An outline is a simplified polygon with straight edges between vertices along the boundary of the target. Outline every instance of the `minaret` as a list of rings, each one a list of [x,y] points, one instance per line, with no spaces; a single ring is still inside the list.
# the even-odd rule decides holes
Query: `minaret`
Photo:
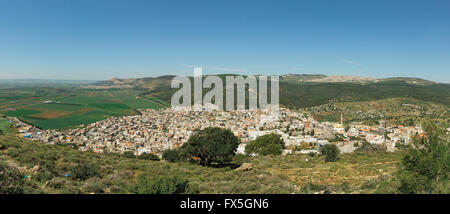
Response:
[[[340,123],[342,127],[343,125],[343,113],[341,113],[341,122]]]

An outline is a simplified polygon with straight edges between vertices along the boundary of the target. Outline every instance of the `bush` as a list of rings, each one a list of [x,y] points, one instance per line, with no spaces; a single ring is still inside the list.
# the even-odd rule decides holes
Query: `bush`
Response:
[[[131,151],[127,151],[123,153],[122,156],[126,158],[136,158],[136,154],[135,156],[134,153]]]
[[[131,188],[131,193],[142,194],[176,194],[185,193],[188,189],[188,180],[178,176],[162,176],[160,175],[156,177],[148,173],[144,173],[139,175],[136,181]]]
[[[181,160],[181,155],[180,157],[179,151],[174,149],[175,150],[168,149],[170,150],[165,150],[162,155],[162,158],[167,161],[172,162],[176,162]]]
[[[232,160],[232,163],[239,165],[241,165],[245,162],[248,162],[249,156],[241,154],[238,154],[234,156]]]
[[[100,179],[96,177],[93,177],[85,181],[85,183],[84,186],[83,186],[86,191],[86,192],[93,193],[104,193],[104,188],[103,190],[102,184]]]
[[[158,156],[154,154],[142,154],[138,156],[138,159],[142,159],[149,160],[158,161],[160,160]]]
[[[356,149],[355,152],[387,152],[387,150],[385,146],[376,144],[370,144],[369,142],[365,141],[364,141],[361,146]]]
[[[280,135],[274,134],[268,134],[259,137],[255,140],[251,142],[246,146],[245,150],[247,154],[251,154],[268,155],[270,154],[275,155],[280,155],[285,147],[285,144],[283,140]]]
[[[47,185],[52,188],[59,189],[67,186],[71,183],[66,179],[61,177],[56,177],[48,181]]]
[[[37,181],[41,183],[43,183],[53,178],[52,174],[45,172],[39,172],[33,176],[32,175],[32,179]]]
[[[22,194],[24,191],[23,187],[25,182],[24,181],[24,175],[18,171],[19,170],[13,168],[9,168],[1,163],[0,168],[0,194]]]
[[[304,186],[301,187],[300,192],[303,193],[311,194],[317,192],[324,190],[326,187],[322,185],[318,184],[315,184],[310,182],[308,183]]]
[[[450,193],[450,185],[448,176],[450,171],[450,154],[449,138],[448,134],[445,134],[445,130],[440,129],[434,124],[428,123],[425,128],[426,136],[415,140],[404,157],[400,169],[397,174],[397,177],[400,181],[399,193]]]
[[[327,144],[320,149],[321,154],[325,156],[325,161],[328,162],[334,162],[338,160],[338,156],[340,152],[339,148],[336,145],[332,144]]]
[[[224,164],[228,163],[231,161],[240,142],[238,138],[229,130],[216,127],[210,127],[203,130],[197,132],[181,147],[181,151],[184,156],[192,157],[196,157],[200,159],[200,164],[207,166],[209,166],[213,163]]]
[[[93,164],[79,164],[71,168],[70,173],[70,178],[71,178],[75,180],[85,180],[91,177],[98,175],[98,172],[99,168],[97,165]]]

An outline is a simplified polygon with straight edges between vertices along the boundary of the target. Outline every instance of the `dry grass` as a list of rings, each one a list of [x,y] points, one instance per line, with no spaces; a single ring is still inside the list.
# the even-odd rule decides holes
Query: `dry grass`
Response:
[[[345,192],[349,193],[355,191],[362,192],[362,184],[391,174],[396,170],[397,166],[403,155],[401,152],[391,153],[354,153],[342,155],[338,162],[325,162],[321,156],[312,157],[308,155],[266,156],[258,156],[244,160],[253,164],[254,168],[250,171],[236,171],[229,167],[219,168],[206,167],[187,162],[173,163],[158,161],[153,161],[122,157],[110,154],[98,155],[91,152],[81,152],[67,146],[53,145],[44,145],[38,142],[31,142],[25,139],[19,139],[10,132],[0,137],[0,141],[6,148],[0,151],[0,161],[7,163],[23,166],[31,167],[39,165],[43,168],[40,173],[52,174],[53,179],[66,180],[69,184],[58,189],[48,187],[43,189],[46,181],[38,181],[33,178],[27,184],[30,193],[76,193],[84,191],[85,181],[75,181],[62,176],[69,172],[70,167],[82,162],[87,162],[101,166],[96,179],[98,183],[106,192],[117,193],[126,193],[128,185],[132,184],[138,175],[144,172],[156,175],[177,175],[186,177],[191,184],[195,185],[200,193],[311,193],[319,191],[326,187],[333,187],[338,192]],[[366,193],[373,190],[365,189]],[[131,172],[131,176],[124,176]],[[115,181],[110,181],[113,176]]]

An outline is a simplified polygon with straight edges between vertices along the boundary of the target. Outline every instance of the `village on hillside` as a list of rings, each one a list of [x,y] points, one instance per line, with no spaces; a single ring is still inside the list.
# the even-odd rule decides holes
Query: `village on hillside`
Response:
[[[401,125],[392,126],[381,120],[377,126],[370,126],[353,123],[344,125],[344,119],[341,114],[341,122],[317,122],[309,113],[293,111],[283,108],[279,110],[278,116],[274,116],[263,110],[247,110],[225,111],[206,110],[196,111],[170,108],[157,110],[151,109],[139,109],[140,115],[117,117],[113,117],[79,128],[60,131],[56,130],[42,130],[24,123],[13,117],[9,117],[12,127],[17,128],[20,137],[41,141],[48,144],[73,144],[82,151],[91,150],[96,153],[122,153],[130,151],[137,155],[149,153],[161,155],[164,150],[177,148],[187,141],[194,132],[209,127],[219,127],[229,129],[242,140],[236,152],[244,154],[246,144],[262,135],[273,133],[279,134],[284,141],[286,148],[282,154],[317,153],[323,145],[330,143],[336,144],[342,153],[349,153],[353,151],[364,143],[384,145],[388,151],[396,151],[396,146],[408,144],[414,136],[423,135],[421,124],[413,127],[405,127]]]

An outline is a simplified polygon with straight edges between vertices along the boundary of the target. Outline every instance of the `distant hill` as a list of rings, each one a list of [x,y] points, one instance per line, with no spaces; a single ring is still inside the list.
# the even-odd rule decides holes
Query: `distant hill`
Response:
[[[13,84],[15,83],[20,84],[24,84],[43,83],[51,83],[70,84],[94,84],[98,81],[94,80],[63,80],[45,79],[0,79],[0,83],[9,83]]]
[[[171,80],[176,76],[170,75],[166,75],[168,76],[153,77],[149,77],[133,79],[122,79],[114,78],[110,80],[97,82],[87,87],[88,88],[104,89],[111,88],[140,88],[149,89],[151,90],[166,86],[170,86]]]
[[[348,102],[334,102],[308,108],[306,110],[312,113],[315,119],[322,121],[332,121],[336,122],[340,121],[341,112],[343,114],[345,122],[363,122],[368,125],[377,125],[380,120],[384,120],[390,124],[399,124],[407,126],[412,126],[418,123],[422,123],[426,120],[432,119],[434,121],[449,122],[450,114],[450,108],[447,106],[433,102],[424,101],[409,97],[405,97],[403,98],[390,98],[377,100]]]
[[[398,77],[392,78],[377,79],[365,77],[345,76],[330,76],[311,74],[289,74],[280,76],[280,104],[286,107],[293,108],[302,108],[316,106],[328,103],[334,101],[345,102],[366,101],[402,97],[411,97],[419,100],[439,103],[450,107],[450,84],[437,83],[419,78]],[[171,79],[175,76],[163,76],[159,77],[130,79],[115,79],[108,81],[102,81],[88,87],[97,88],[137,88],[147,90],[146,95],[156,96],[169,103],[172,96],[178,89],[174,89],[170,88]],[[223,80],[225,75],[220,75]]]
[[[280,81],[288,82],[292,83],[299,82],[345,82],[362,83],[394,81],[402,81],[406,83],[412,84],[423,85],[429,85],[436,84],[436,82],[431,81],[419,78],[405,77],[399,77],[383,78],[377,79],[377,78],[357,76],[343,75],[337,75],[329,76],[317,74],[288,74],[280,76]]]
[[[377,80],[382,82],[395,81],[401,81],[409,84],[422,85],[432,85],[437,83],[435,82],[419,78],[403,77],[393,77],[391,78],[386,78]]]
[[[325,75],[317,74],[286,74],[288,75],[284,75],[280,76],[280,81],[296,83],[297,82],[307,82],[316,79],[324,78],[326,77]]]
[[[373,82],[377,80],[378,79],[367,77],[353,76],[340,75],[336,76],[329,76],[321,78],[309,80],[312,82]]]
[[[41,79],[0,79],[0,88],[5,89],[3,88],[25,87],[31,88],[36,87],[55,87],[80,86],[84,86],[98,82],[97,80],[63,80]]]

